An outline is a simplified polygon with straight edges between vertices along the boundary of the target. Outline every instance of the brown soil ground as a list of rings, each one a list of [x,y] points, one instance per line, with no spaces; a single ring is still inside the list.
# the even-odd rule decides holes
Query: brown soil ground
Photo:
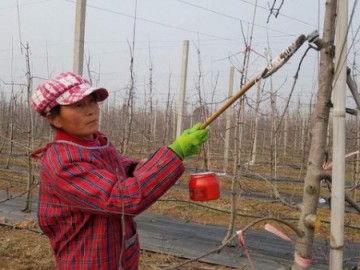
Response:
[[[15,229],[0,225],[0,270],[12,269],[16,270],[29,269],[39,270],[44,269],[55,269],[53,256],[49,246],[48,240],[45,236],[35,232],[23,229]],[[180,181],[185,187],[177,186],[171,189],[147,211],[195,222],[210,224],[227,225],[229,221],[230,196],[223,196],[218,200],[198,203],[189,200],[189,193],[186,188],[190,174],[185,173]],[[274,200],[265,202],[257,199],[250,199],[240,196],[237,205],[238,216],[236,224],[237,228],[242,228],[258,217],[270,216],[284,219],[296,227],[301,212],[278,200]],[[141,258],[141,264],[140,269],[160,269],[178,264],[184,260],[171,256],[143,251]],[[7,189],[14,192],[22,192],[26,187],[23,172],[0,171],[0,189]],[[354,212],[345,214],[345,240],[360,242],[360,215]],[[264,181],[241,177],[239,183],[242,191],[251,192],[264,192],[271,195],[271,186]],[[330,239],[330,211],[328,207],[318,209],[318,214],[323,224],[315,234],[315,239]],[[278,189],[282,195],[302,196],[303,188],[301,184],[295,184],[291,182],[278,182]],[[195,262],[181,268],[182,269],[217,269],[224,270],[230,268]],[[231,187],[231,177],[227,176],[218,176],[223,191]],[[20,224],[14,224],[20,227],[30,228],[37,228],[36,221],[25,221]],[[298,176],[299,172],[284,168],[278,170],[285,176]],[[322,187],[321,196],[325,198],[331,195],[326,187]],[[266,173],[266,166],[258,166],[257,174]],[[263,229],[261,224],[252,229]],[[289,229],[279,225],[286,233]],[[360,201],[360,191],[355,200]],[[18,162],[16,166],[22,166]]]
[[[21,229],[15,229],[7,227],[0,227],[0,270],[56,270],[54,260],[47,237],[38,233],[32,231]],[[140,269],[152,270],[175,266],[184,261],[183,259],[178,258],[164,254],[159,254],[146,251],[141,251]],[[218,266],[204,263],[194,262],[180,268],[187,270],[194,269],[200,269],[209,270],[213,269],[226,270],[232,268]]]

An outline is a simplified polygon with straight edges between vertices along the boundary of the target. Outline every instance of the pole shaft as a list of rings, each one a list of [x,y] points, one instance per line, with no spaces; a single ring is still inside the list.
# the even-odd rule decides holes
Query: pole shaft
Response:
[[[211,116],[207,118],[205,122],[204,121],[200,127],[200,129],[204,129],[209,125],[219,116],[229,107],[238,99],[243,95],[245,94],[247,90],[248,90],[256,83],[257,79],[258,78],[253,78],[244,85],[235,95],[230,98],[214,113]]]
[[[81,75],[83,74],[83,67],[84,51],[84,47],[85,25],[86,4],[86,0],[77,0],[76,5],[75,31],[74,50],[74,59],[73,68],[74,72],[75,72]]]
[[[177,122],[176,137],[180,136],[181,133],[183,128],[183,123],[182,125],[183,119],[183,114],[185,106],[186,87],[187,75],[188,57],[189,45],[189,41],[184,39],[183,44],[182,60],[181,77],[179,95],[177,107]]]

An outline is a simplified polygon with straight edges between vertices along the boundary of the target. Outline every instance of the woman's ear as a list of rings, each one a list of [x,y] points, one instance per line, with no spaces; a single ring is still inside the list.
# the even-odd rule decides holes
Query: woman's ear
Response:
[[[62,127],[61,121],[60,121],[58,116],[50,115],[52,114],[47,114],[46,117],[47,120],[53,127],[60,128]]]

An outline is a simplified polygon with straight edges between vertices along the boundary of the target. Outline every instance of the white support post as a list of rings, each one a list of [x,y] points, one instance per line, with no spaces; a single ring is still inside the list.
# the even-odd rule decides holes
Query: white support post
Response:
[[[181,77],[179,95],[177,105],[177,123],[176,134],[177,138],[181,133],[183,128],[183,115],[185,107],[186,86],[187,76],[188,57],[189,45],[189,41],[184,39],[183,43],[182,64]]]
[[[344,225],[345,191],[345,98],[347,62],[346,63],[347,46],[346,37],[347,39],[348,11],[348,0],[338,1],[337,16],[337,22],[335,38],[335,70],[333,94],[333,101],[334,105],[333,112],[333,161],[331,203],[331,226],[330,249],[330,270],[336,270],[343,269]]]
[[[86,0],[77,0],[76,3],[76,8],[75,29],[74,51],[74,54],[73,71],[81,75],[82,75],[83,71],[84,48],[85,24],[86,4]]]

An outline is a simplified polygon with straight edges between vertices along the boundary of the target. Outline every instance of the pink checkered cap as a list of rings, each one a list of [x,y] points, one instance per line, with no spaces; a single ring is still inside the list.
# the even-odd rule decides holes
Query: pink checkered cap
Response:
[[[67,105],[72,104],[79,101],[90,94],[95,93],[98,101],[104,101],[108,96],[108,91],[103,88],[95,88],[90,85],[88,81],[79,75],[75,73],[71,72],[66,72],[60,74],[53,78],[39,85],[35,90],[32,96],[31,101],[31,107],[42,115],[44,116],[53,108],[57,105]]]

